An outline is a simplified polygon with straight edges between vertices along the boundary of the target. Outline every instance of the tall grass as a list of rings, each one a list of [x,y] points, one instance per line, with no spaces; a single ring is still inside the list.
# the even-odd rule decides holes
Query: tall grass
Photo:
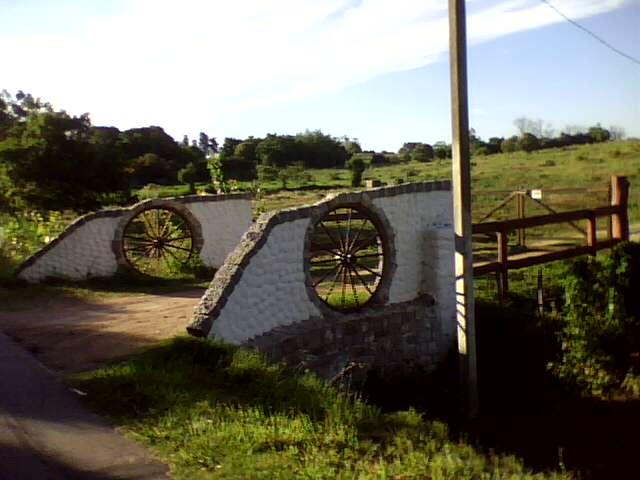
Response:
[[[531,475],[514,457],[496,456],[486,457],[468,445],[450,441],[445,424],[427,421],[414,410],[386,414],[351,393],[337,389],[309,373],[287,369],[281,365],[268,362],[258,354],[226,345],[184,338],[177,338],[123,363],[79,376],[75,380],[76,387],[86,392],[88,403],[151,447],[171,465],[176,478],[273,479],[309,478],[318,479],[401,479],[499,479],[570,478],[566,473]]]
[[[0,213],[0,280],[6,280],[10,278],[17,267],[26,259],[61,233],[75,215],[71,212],[50,212],[46,215],[34,212],[26,212],[13,215]]]

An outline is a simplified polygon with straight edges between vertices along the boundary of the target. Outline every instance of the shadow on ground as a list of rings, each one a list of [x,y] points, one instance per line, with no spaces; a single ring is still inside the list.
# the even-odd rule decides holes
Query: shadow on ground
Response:
[[[119,473],[117,476],[110,474],[102,474],[94,472],[84,472],[77,469],[72,466],[61,463],[59,459],[55,459],[45,455],[41,452],[27,448],[18,448],[12,445],[5,445],[0,442],[0,478],[16,480],[47,479],[101,480],[115,480],[122,477]]]
[[[481,413],[473,422],[466,421],[460,413],[460,398],[455,357],[435,377],[398,379],[391,383],[375,379],[365,387],[368,399],[390,410],[413,406],[429,417],[442,419],[449,423],[453,435],[458,435],[487,452],[513,454],[522,459],[526,466],[536,471],[557,470],[563,468],[573,471],[578,479],[635,478],[638,474],[638,433],[640,429],[640,400],[599,400],[582,398],[567,391],[553,379],[546,366],[557,352],[553,334],[533,316],[523,319],[520,309],[517,314],[508,309],[479,304],[477,317],[478,357]]]

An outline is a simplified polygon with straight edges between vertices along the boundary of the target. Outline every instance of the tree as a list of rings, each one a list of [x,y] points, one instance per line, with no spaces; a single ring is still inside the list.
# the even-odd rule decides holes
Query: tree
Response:
[[[337,139],[323,133],[319,130],[312,131],[306,130],[305,132],[297,134],[295,138],[297,148],[293,150],[294,159],[291,163],[295,163],[302,161],[306,168],[328,168],[343,167],[349,155],[343,144]],[[357,150],[357,147],[352,147]]]
[[[441,159],[451,158],[452,154],[452,150],[450,145],[443,141],[439,141],[433,145],[434,153],[435,157]]]
[[[594,142],[598,143],[607,141],[612,137],[609,131],[601,127],[599,123],[596,126],[589,128],[588,132],[589,136],[593,139]]]
[[[221,156],[223,160],[234,155],[235,148],[243,141],[238,139],[227,137],[224,140],[223,144],[219,151],[219,155]]]
[[[539,149],[539,144],[540,146],[539,140],[536,136],[530,133],[524,133],[520,138],[518,142],[519,144],[519,148],[525,152],[529,153],[535,150]]]
[[[4,140],[0,141],[0,163],[11,185],[11,195],[14,201],[22,202],[33,208],[45,210],[59,210],[69,208],[84,211],[98,207],[101,193],[113,192],[121,188],[123,175],[117,162],[109,163],[96,154],[95,144],[91,144],[91,127],[88,115],[73,117],[64,112],[30,111],[24,120],[20,120],[11,127]]]
[[[252,136],[247,139],[236,146],[234,152],[234,156],[246,162],[257,164],[258,162],[258,158],[256,152],[257,147],[260,142],[260,139],[254,139]]]
[[[177,177],[177,173],[180,169],[185,167],[192,159],[192,154],[185,154],[191,147],[188,140],[179,144],[159,126],[148,126],[150,127],[135,128],[124,131],[121,135],[123,152],[128,162],[149,153],[153,153],[165,160],[168,171],[167,176],[167,181],[175,181]]]
[[[198,148],[203,152],[204,156],[208,159],[214,154],[218,152],[218,146],[216,141],[214,137],[210,137],[205,133],[200,131],[198,143]]]
[[[173,175],[170,167],[165,159],[154,153],[147,153],[130,161],[126,170],[130,177],[133,185],[140,186],[150,183],[155,183],[164,184],[170,182]]]
[[[486,146],[488,154],[496,154],[502,152],[501,147],[504,140],[504,138],[500,137],[491,137],[488,141],[485,146]]]
[[[196,166],[194,163],[190,163],[178,172],[178,179],[181,183],[189,185],[189,192],[194,194],[195,190],[195,183],[197,180],[198,171]]]
[[[411,159],[414,161],[424,163],[431,161],[434,157],[434,151],[432,147],[427,144],[421,143],[416,145],[411,154]]]
[[[53,112],[53,108],[49,103],[41,101],[39,98],[35,98],[30,94],[19,90],[14,97],[4,89],[0,93],[0,140],[5,139],[11,128],[26,121],[27,117],[30,113],[36,113]]]

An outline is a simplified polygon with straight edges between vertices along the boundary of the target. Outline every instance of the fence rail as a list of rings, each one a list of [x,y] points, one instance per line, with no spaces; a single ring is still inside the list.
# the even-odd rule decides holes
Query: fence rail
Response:
[[[611,205],[565,212],[499,221],[484,222],[473,224],[473,234],[495,234],[497,243],[497,261],[481,262],[474,262],[474,276],[480,276],[495,272],[497,274],[498,290],[500,298],[508,297],[508,271],[583,255],[595,255],[598,250],[610,248],[620,241],[629,240],[628,203],[629,183],[626,177],[614,176],[611,180]],[[508,233],[515,231],[520,231],[530,228],[559,223],[587,220],[585,231],[586,245],[562,249],[557,251],[534,254],[530,253],[509,255],[508,248]],[[597,240],[596,218],[609,217],[611,226],[607,239]]]

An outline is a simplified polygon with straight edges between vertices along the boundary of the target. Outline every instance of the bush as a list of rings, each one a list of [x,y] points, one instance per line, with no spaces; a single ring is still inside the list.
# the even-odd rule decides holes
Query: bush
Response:
[[[585,394],[602,395],[614,388],[620,387],[627,376],[633,373],[634,362],[640,353],[640,258],[640,244],[627,242],[618,245],[607,257],[581,259],[573,264],[564,282],[565,292],[565,310],[563,314],[560,336],[562,348],[562,359],[551,366],[556,375]]]
[[[347,164],[349,169],[351,172],[351,187],[357,187],[361,186],[363,173],[366,167],[364,160],[359,156],[354,156]]]

